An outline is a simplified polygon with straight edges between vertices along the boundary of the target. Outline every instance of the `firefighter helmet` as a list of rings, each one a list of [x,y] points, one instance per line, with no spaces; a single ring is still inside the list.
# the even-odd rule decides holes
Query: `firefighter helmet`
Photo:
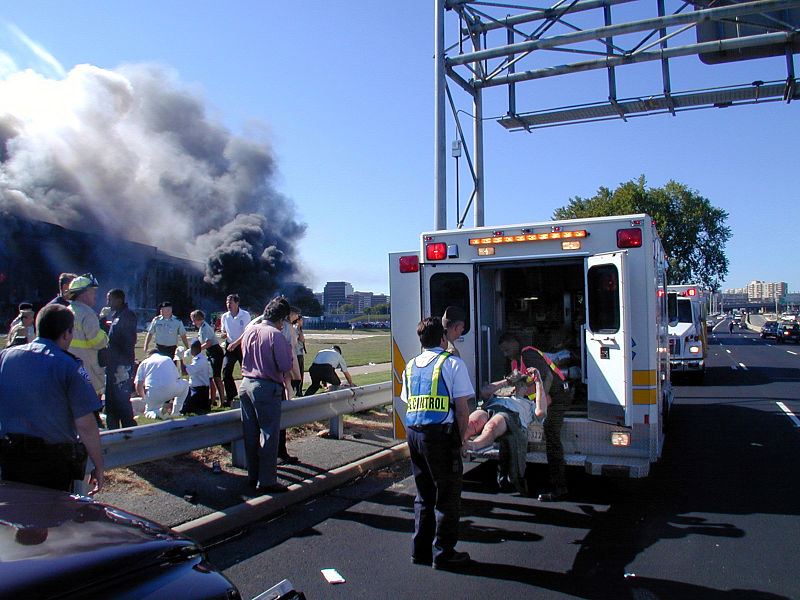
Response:
[[[96,278],[91,273],[87,273],[73,279],[70,283],[67,290],[64,295],[66,299],[73,299],[84,291],[91,288],[98,288],[99,284]]]

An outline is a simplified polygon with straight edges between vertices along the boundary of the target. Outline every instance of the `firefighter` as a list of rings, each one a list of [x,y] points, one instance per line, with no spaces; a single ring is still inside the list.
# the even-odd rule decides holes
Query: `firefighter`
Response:
[[[99,284],[94,276],[89,273],[75,278],[71,281],[64,297],[70,301],[70,310],[75,314],[74,334],[69,351],[82,360],[91,383],[96,393],[102,394],[105,384],[105,373],[98,359],[98,352],[108,347],[108,336],[100,327],[98,316],[94,307],[96,303],[96,294]]]
[[[463,466],[462,461],[468,428],[468,402],[475,394],[464,362],[446,351],[448,341],[440,317],[431,317],[419,322],[417,329],[423,352],[407,364],[404,373],[401,398],[407,404],[406,417],[408,444],[417,493],[415,500],[415,529],[412,546],[412,563],[430,565],[438,569],[460,569],[472,562],[468,553],[455,551],[458,535]]]

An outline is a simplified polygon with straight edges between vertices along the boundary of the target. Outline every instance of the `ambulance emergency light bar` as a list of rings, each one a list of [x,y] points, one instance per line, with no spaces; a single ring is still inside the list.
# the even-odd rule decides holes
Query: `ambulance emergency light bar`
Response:
[[[579,230],[577,231],[557,231],[546,233],[517,235],[513,236],[504,236],[500,235],[496,236],[480,238],[473,238],[469,239],[469,245],[492,245],[508,243],[563,239],[578,238],[583,238],[587,236],[586,230]]]

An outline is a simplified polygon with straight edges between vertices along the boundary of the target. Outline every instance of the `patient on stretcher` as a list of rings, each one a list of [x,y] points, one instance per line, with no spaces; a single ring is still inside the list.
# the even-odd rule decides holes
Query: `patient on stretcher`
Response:
[[[505,379],[485,386],[481,391],[483,402],[482,407],[470,414],[467,432],[469,441],[465,445],[467,451],[475,451],[491,446],[496,440],[511,430],[526,430],[532,422],[542,423],[546,416],[549,398],[544,391],[541,375],[537,369],[531,367],[524,373],[515,371]]]

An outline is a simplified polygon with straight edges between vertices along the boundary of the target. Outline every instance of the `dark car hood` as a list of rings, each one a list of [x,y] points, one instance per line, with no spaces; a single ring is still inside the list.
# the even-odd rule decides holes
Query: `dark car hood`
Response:
[[[168,571],[175,580],[175,573],[189,569],[177,577],[211,573],[223,580],[205,561],[199,548],[188,539],[154,522],[83,497],[72,496],[63,492],[9,482],[0,482],[0,598],[69,597],[74,594],[98,592],[115,582],[117,592],[124,596],[125,581],[133,579],[132,585],[139,588],[151,579],[162,579]]]

